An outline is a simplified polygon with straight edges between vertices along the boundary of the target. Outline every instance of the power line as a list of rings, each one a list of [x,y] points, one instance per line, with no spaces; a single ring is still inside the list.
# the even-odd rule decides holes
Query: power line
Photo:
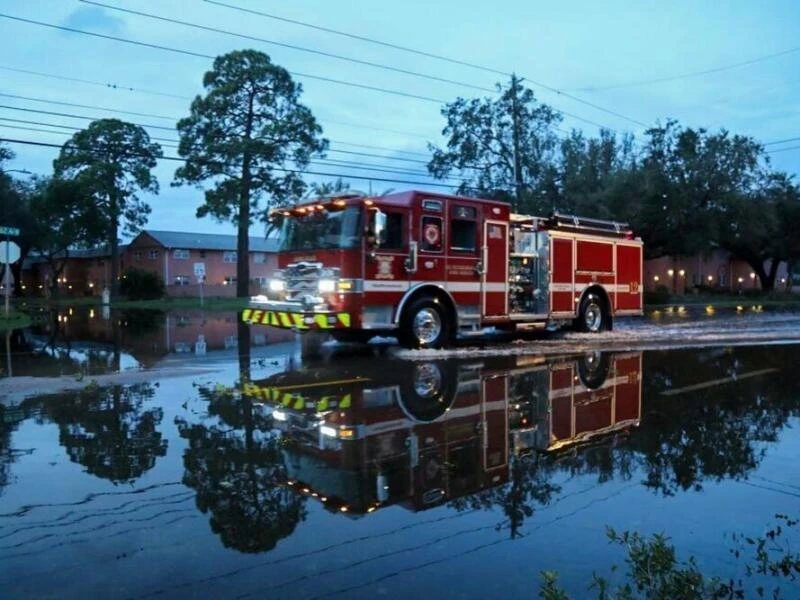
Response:
[[[217,57],[203,53],[135,40],[68,27],[0,13],[0,17],[16,21],[48,28],[80,34],[107,40],[190,56],[212,60]],[[436,98],[395,90],[346,81],[322,76],[303,73],[295,71],[287,71],[294,76],[321,81],[388,94],[441,104],[445,104],[444,100]]]
[[[455,186],[451,184],[443,184],[385,178],[351,175],[333,172],[305,171],[280,167],[272,167],[272,170],[287,173],[311,175],[315,176],[335,178],[354,179],[358,180],[391,183],[397,183],[407,185],[441,188],[452,190]],[[8,138],[2,137],[0,141],[6,143],[28,145],[42,147],[56,148],[60,149],[62,145],[50,143]],[[186,162],[186,159],[174,156],[163,156],[158,160],[164,160],[182,162]]]
[[[31,70],[5,66],[0,66],[0,69],[15,72],[68,81],[103,87],[109,89],[126,91],[188,100],[192,100],[192,97],[179,95],[157,91],[120,85],[113,83],[106,83],[78,78],[40,72]]]
[[[793,138],[788,138],[780,140],[773,141],[771,142],[767,142],[763,144],[764,146],[775,145],[784,143],[789,142],[796,141],[800,140],[800,137],[791,137]]]
[[[781,148],[772,150],[767,150],[766,153],[771,154],[782,152],[795,150],[799,150],[800,149],[800,145],[796,146],[794,146]]]
[[[483,71],[501,75],[510,78],[512,74],[501,70],[433,53],[423,51],[408,47],[386,42],[373,38],[358,35],[297,20],[291,19],[260,11],[229,4],[215,0],[203,0],[207,3],[246,13],[280,21],[325,32],[414,54]],[[645,123],[578,97],[556,88],[537,81],[529,77],[523,77],[537,86],[595,109],[639,125],[647,127]],[[580,120],[586,120],[561,110],[564,114]],[[590,124],[597,125],[591,121]]]
[[[25,112],[41,114],[60,117],[93,121],[99,120],[99,118],[90,116],[36,109],[18,107],[0,104],[0,108]],[[359,156],[363,156],[403,162],[407,162],[427,165],[429,161],[425,160],[394,156],[378,155],[373,153],[348,150],[328,149],[329,152]],[[132,123],[141,127],[170,131],[176,131],[175,127],[170,127],[140,123]],[[178,140],[169,140],[161,138],[165,141],[178,143]],[[44,123],[35,123],[41,125],[48,125]]]
[[[434,81],[456,85],[482,91],[496,93],[494,89],[469,83],[404,69],[380,63],[358,59],[328,52],[244,34],[231,31],[158,15],[101,3],[93,0],[79,0],[83,3],[121,12],[201,30],[226,35],[290,49],[371,67],[422,78]]]
[[[114,90],[171,97],[187,100],[192,100],[192,96],[185,96],[157,91],[146,90],[125,85],[113,83],[107,83],[71,77],[67,77],[55,74],[29,70],[0,65],[0,70],[5,70],[39,76],[46,78],[58,79],[90,85],[98,86]],[[404,131],[326,119],[324,123],[353,128],[394,134],[404,136],[410,138],[416,138],[428,140],[430,136]]]
[[[697,71],[670,76],[635,81],[607,86],[597,86],[578,88],[577,91],[604,91],[667,82],[696,77],[738,68],[800,51],[800,47],[794,47],[781,51],[765,55],[744,61],[723,66]]]
[[[116,109],[99,106],[88,105],[62,101],[51,100],[33,97],[4,93],[0,93],[0,97],[5,97],[41,103],[80,108],[99,110],[109,112],[162,119],[177,122],[179,119],[172,117],[150,113],[146,113]]]
[[[139,116],[158,118],[175,122],[179,121],[179,117],[174,117],[148,113],[137,112],[105,107],[81,104],[12,94],[0,93],[0,97],[7,97],[41,103],[81,108],[102,110],[102,111]],[[401,150],[396,150],[392,148],[347,142],[331,139],[329,140],[333,143],[350,146],[372,149],[397,152],[405,154],[421,156],[430,156],[427,154],[419,152]]]
[[[365,171],[382,172],[401,175],[428,177],[432,177],[428,172],[368,162],[356,162],[337,159],[321,158],[310,161],[310,164],[316,164],[322,166],[331,166],[352,169],[359,169]],[[65,135],[69,132],[41,128],[7,124],[0,122],[0,127],[58,135]],[[75,131],[81,128],[55,124],[0,118],[0,121],[7,121],[18,122],[55,127],[60,127]],[[168,142],[160,145],[165,148],[178,149],[177,140],[150,136],[152,141]],[[453,177],[446,177],[445,180],[451,180]],[[459,185],[455,182],[454,186]]]

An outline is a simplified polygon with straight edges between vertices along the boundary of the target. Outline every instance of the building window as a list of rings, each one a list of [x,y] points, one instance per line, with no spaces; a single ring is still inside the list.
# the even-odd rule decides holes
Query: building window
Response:
[[[224,277],[224,285],[229,285],[236,284],[237,280],[238,279],[234,276]]]
[[[260,253],[254,253],[253,258],[254,264],[264,264],[266,261],[266,253],[262,253],[258,252]]]
[[[235,251],[225,251],[223,254],[223,261],[226,263],[236,263],[237,261],[237,252]]]
[[[149,259],[154,260],[159,258],[160,253],[158,249],[150,249],[148,254],[149,258]]]
[[[206,252],[205,250],[201,250],[200,252],[200,256],[201,258],[205,258],[206,256]]]
[[[134,252],[134,260],[137,261],[141,261],[143,257],[142,251],[138,250]]]
[[[190,285],[192,279],[188,276],[182,275],[180,275],[175,277],[174,284],[177,286],[186,286]]]
[[[187,249],[175,249],[173,252],[173,257],[176,259],[189,259],[190,257],[190,251]]]

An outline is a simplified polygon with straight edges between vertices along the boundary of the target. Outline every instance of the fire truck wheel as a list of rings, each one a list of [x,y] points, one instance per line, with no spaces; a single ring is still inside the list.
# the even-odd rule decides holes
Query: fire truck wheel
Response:
[[[451,337],[451,325],[448,321],[446,311],[439,301],[431,297],[425,296],[414,301],[410,307],[403,312],[398,335],[401,345],[407,348],[441,348],[447,345]]]
[[[422,362],[414,364],[411,372],[403,380],[401,387],[401,397],[400,401],[404,410],[409,417],[419,422],[431,422],[442,416],[453,403],[457,386],[457,373],[453,366],[446,361],[437,361],[433,362]]]
[[[609,321],[604,300],[596,294],[590,293],[585,296],[580,305],[579,315],[577,321],[577,328],[581,331],[595,333],[605,330]]]
[[[577,361],[578,372],[581,383],[589,390],[600,388],[607,379],[611,366],[610,354],[599,351],[590,351]]]

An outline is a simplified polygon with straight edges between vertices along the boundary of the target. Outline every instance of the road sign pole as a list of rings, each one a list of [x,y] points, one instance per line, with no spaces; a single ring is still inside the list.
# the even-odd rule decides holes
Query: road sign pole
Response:
[[[5,248],[6,252],[4,273],[5,295],[5,315],[7,319],[9,316],[9,294],[10,280],[9,276],[10,268],[10,242],[9,235],[6,233],[6,243]]]

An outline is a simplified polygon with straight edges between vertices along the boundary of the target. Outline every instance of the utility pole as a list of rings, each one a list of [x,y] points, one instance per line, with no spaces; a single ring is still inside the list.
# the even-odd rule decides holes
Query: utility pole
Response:
[[[512,119],[513,158],[514,168],[515,198],[515,204],[511,206],[514,210],[518,210],[520,206],[523,183],[522,168],[520,150],[520,128],[517,89],[523,80],[512,74],[511,83]]]

